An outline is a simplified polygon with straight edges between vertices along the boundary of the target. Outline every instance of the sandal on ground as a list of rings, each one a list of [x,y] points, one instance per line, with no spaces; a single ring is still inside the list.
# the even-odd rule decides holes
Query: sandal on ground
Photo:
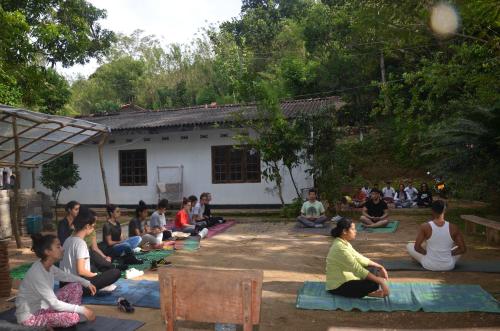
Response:
[[[119,310],[120,310],[127,313],[132,313],[136,310],[135,309],[125,298],[121,297],[120,297],[117,302],[117,303]]]

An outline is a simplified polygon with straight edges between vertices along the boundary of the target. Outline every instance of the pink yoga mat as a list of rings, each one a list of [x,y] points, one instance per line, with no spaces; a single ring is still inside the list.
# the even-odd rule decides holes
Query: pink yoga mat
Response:
[[[216,235],[225,231],[229,228],[236,224],[236,221],[234,220],[228,220],[224,223],[220,224],[208,228],[209,232],[208,230],[207,238],[210,238]]]

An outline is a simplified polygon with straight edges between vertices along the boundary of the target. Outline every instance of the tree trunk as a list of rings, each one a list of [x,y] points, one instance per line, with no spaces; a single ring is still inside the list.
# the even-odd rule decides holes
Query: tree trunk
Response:
[[[292,173],[292,169],[291,167],[287,167],[287,168],[289,171],[290,176],[291,180],[296,192],[298,198],[301,199],[302,199],[302,197],[300,191],[299,191],[295,181],[294,177]]]
[[[275,181],[277,185],[279,198],[283,207],[285,206],[284,197],[283,199],[282,182],[282,178],[278,164],[275,161],[273,164],[273,170],[275,177]]]

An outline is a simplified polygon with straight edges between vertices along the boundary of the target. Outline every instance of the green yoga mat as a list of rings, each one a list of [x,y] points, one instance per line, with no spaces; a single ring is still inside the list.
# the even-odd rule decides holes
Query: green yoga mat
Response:
[[[142,264],[138,264],[128,265],[129,269],[133,268],[144,271],[150,269],[152,261],[158,260],[171,255],[173,254],[173,251],[169,250],[153,250],[153,251],[137,253],[136,256],[139,259],[143,260],[145,262]],[[124,270],[121,274],[121,278],[125,278],[125,272]]]
[[[389,221],[389,222],[385,227],[375,228],[365,228],[361,222],[356,223],[356,228],[357,232],[378,233],[394,233],[397,229],[399,225],[399,221],[393,220],[395,221]]]
[[[356,309],[364,312],[369,311],[417,311],[422,310],[426,312],[471,312],[469,311],[500,313],[499,303],[487,292],[477,285],[455,285],[424,283],[389,283],[391,294],[387,299],[366,297],[362,299],[356,299],[333,295],[326,291],[324,282],[305,282],[303,286],[299,291],[296,302],[296,307],[302,309],[327,310],[339,310],[350,311]]]
[[[129,265],[129,269],[134,268],[140,270],[146,270],[150,268],[152,261],[161,259],[168,256],[173,254],[173,251],[167,250],[155,250],[149,252],[141,253],[137,253],[136,257],[143,260],[145,262],[142,264]],[[12,269],[10,272],[11,277],[14,279],[22,280],[29,269],[33,263],[27,263]],[[122,278],[125,278],[125,272],[122,272]]]

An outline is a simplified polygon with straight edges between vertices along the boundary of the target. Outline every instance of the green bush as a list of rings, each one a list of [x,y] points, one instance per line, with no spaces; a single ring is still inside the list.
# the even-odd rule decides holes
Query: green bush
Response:
[[[303,202],[303,200],[299,198],[295,198],[291,204],[288,204],[284,206],[281,210],[281,216],[287,218],[294,218],[300,215],[301,209]]]

